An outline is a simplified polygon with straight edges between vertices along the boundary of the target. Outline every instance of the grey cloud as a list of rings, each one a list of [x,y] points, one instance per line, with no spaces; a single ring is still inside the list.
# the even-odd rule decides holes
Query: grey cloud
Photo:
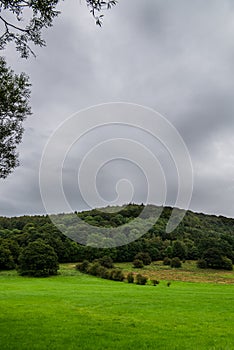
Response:
[[[234,126],[233,109],[233,72],[233,24],[234,5],[232,0],[214,0],[202,1],[182,0],[175,2],[167,0],[134,0],[134,2],[121,1],[116,8],[105,14],[103,28],[96,27],[86,8],[78,2],[61,4],[62,13],[55,23],[54,27],[44,33],[48,48],[36,49],[37,58],[26,61],[19,60],[13,50],[9,49],[7,55],[9,62],[16,71],[25,71],[30,75],[32,83],[32,104],[34,115],[25,122],[26,132],[20,150],[21,166],[7,180],[0,183],[1,215],[17,215],[27,213],[42,213],[43,209],[39,191],[38,176],[40,160],[46,141],[56,127],[70,115],[78,110],[95,104],[112,101],[128,101],[145,105],[155,109],[171,121],[184,138],[192,157],[195,177],[194,192],[191,208],[198,211],[221,213],[231,216],[233,209],[233,171],[231,157],[233,150],[231,141]],[[102,130],[90,139],[86,139],[71,153],[64,172],[64,188],[74,208],[85,206],[76,187],[76,178],[77,166],[88,148],[100,139],[110,136],[110,132]],[[125,136],[134,137],[149,147],[156,149],[156,153],[162,164],[167,178],[168,188],[167,202],[171,204],[175,202],[177,189],[176,170],[167,153],[163,150],[148,137],[126,129]],[[124,173],[124,165],[112,165],[113,169],[103,169],[98,178],[98,185],[104,197],[110,198],[115,194],[113,190],[118,177]],[[128,176],[133,178],[135,186],[139,193],[137,198],[140,202],[145,194],[143,179],[139,175],[134,177],[135,168],[125,167]],[[218,160],[216,142],[224,143],[222,155]]]

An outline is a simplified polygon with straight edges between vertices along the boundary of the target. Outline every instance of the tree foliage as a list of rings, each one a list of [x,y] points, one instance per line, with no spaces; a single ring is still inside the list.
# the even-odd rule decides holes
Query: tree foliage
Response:
[[[58,264],[58,260],[57,255],[52,247],[45,243],[40,239],[30,243],[27,247],[23,249],[19,257],[19,265],[18,270],[21,275],[26,275],[36,277],[46,277],[52,275],[56,275],[59,267]]]
[[[0,245],[0,270],[10,270],[15,268],[15,265],[13,257],[9,248],[5,247]]]
[[[45,42],[41,34],[43,28],[51,27],[54,19],[59,13],[56,9],[59,0],[54,0],[50,1],[44,0],[33,0],[35,1],[27,0],[4,0],[0,2],[0,19],[2,23],[2,28],[3,28],[0,39],[0,49],[4,49],[8,43],[13,42],[16,48],[20,53],[22,57],[26,58],[33,52],[30,46],[32,44],[41,46],[45,46]]]
[[[228,258],[222,254],[222,251],[215,247],[214,247],[207,249],[204,253],[203,258],[206,263],[206,266],[213,269],[221,269],[232,270],[232,261]]]
[[[22,58],[28,58],[31,53],[35,56],[32,46],[36,45],[41,47],[46,45],[45,41],[42,37],[42,30],[52,26],[54,20],[60,12],[56,9],[60,0],[2,0],[0,3],[0,50],[4,50],[9,43],[13,43]],[[12,70],[7,67],[4,58],[0,56],[0,178],[6,178],[10,173],[18,164],[16,149],[17,145],[21,142],[23,130],[22,123],[25,118],[30,114],[30,109],[28,102],[30,94],[28,78],[24,73],[18,75],[14,75]],[[101,26],[103,17],[102,10],[112,8],[118,1],[112,0],[102,1],[98,0],[86,0],[86,3],[95,20],[97,25]]]
[[[87,5],[90,9],[90,11],[92,14],[95,20],[97,25],[102,26],[103,14],[103,10],[110,9],[117,4],[117,0],[109,0],[105,1],[99,0],[86,0]]]
[[[10,250],[15,262],[17,263],[19,249],[24,249],[29,244],[40,238],[47,244],[54,248],[60,262],[81,262],[86,259],[90,262],[98,259],[99,263],[111,266],[112,262],[109,257],[115,262],[133,262],[138,253],[148,253],[153,261],[162,260],[166,257],[170,257],[163,263],[170,264],[172,258],[168,253],[172,254],[173,248],[180,248],[186,246],[187,258],[194,255],[196,250],[195,259],[199,261],[199,265],[208,266],[205,260],[209,259],[209,265],[217,266],[217,260],[220,268],[232,268],[231,264],[234,262],[234,219],[187,212],[182,223],[174,232],[169,235],[165,234],[167,221],[171,213],[172,208],[165,207],[159,219],[151,229],[141,237],[128,244],[112,248],[99,248],[77,244],[61,233],[50,221],[49,216],[26,216],[10,218],[4,217],[0,217],[0,244]],[[86,211],[76,214],[85,221],[86,217],[93,218],[94,222],[97,215],[99,223],[101,216],[107,227],[111,228],[111,223],[116,224],[112,217],[118,213],[109,213],[96,209],[90,211]],[[119,208],[122,217],[130,222],[142,211],[142,205],[130,204]],[[72,224],[73,215],[69,214],[59,215],[65,220],[67,225]],[[81,224],[73,227],[82,234],[82,222]],[[126,230],[121,234],[128,236],[131,232],[126,224]],[[139,224],[139,231],[144,228],[144,219]],[[115,239],[114,234],[110,233],[110,238]],[[184,252],[184,249],[177,249],[177,252]],[[173,244],[179,240],[181,244]],[[15,247],[11,242],[16,242]],[[158,251],[155,256],[153,251]]]
[[[21,57],[26,58],[31,54],[35,55],[30,45],[33,45],[45,46],[45,41],[42,37],[42,29],[51,27],[53,25],[53,21],[59,14],[61,12],[56,9],[60,0],[2,0],[0,3],[0,19],[2,31],[0,33],[0,50],[5,49],[6,45],[11,42],[15,43],[16,50],[20,53]],[[117,4],[117,0],[109,0],[105,1],[97,0],[86,0],[86,3],[97,24],[101,27],[103,18],[103,10],[111,8]]]
[[[22,138],[23,130],[23,126],[22,124],[24,120],[31,112],[29,105],[30,89],[29,90],[30,85],[28,81],[28,77],[23,73],[16,75],[12,70],[8,68],[4,59],[0,56],[0,178],[6,178],[10,173],[18,164],[18,156],[16,149]]]

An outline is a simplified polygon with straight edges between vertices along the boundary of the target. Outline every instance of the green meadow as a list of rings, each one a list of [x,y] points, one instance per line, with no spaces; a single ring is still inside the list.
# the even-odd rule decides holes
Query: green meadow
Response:
[[[229,284],[199,283],[173,281],[169,288],[165,280],[155,287],[150,285],[142,286],[105,280],[82,274],[63,265],[58,276],[47,278],[27,278],[18,276],[15,272],[0,272],[0,350],[7,350],[59,349],[102,350],[106,349],[124,350],[149,349],[166,350],[186,350],[234,350],[234,298],[233,285]]]

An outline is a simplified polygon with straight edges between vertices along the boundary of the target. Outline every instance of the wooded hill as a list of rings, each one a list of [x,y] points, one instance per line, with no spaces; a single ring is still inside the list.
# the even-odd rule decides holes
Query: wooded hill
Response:
[[[152,205],[148,207],[146,212],[144,205],[129,204],[126,206],[101,210],[95,209],[78,213],[53,215],[53,221],[56,222],[56,227],[51,221],[48,215],[42,216],[0,217],[0,269],[10,269],[16,267],[21,251],[30,243],[40,239],[53,248],[58,257],[59,262],[77,262],[86,259],[90,261],[105,256],[109,256],[116,262],[128,262],[133,261],[138,253],[148,253],[152,260],[162,260],[166,257],[170,258],[177,257],[182,260],[195,260],[202,259],[205,267],[204,259],[208,262],[208,267],[217,268],[230,268],[230,261],[234,263],[234,219],[221,216],[209,215],[187,211],[182,221],[172,233],[166,233],[166,227],[173,208],[169,207],[160,208]],[[152,220],[153,214],[162,209],[161,216],[147,231],[147,220]],[[104,234],[100,229],[110,228]],[[61,228],[67,235],[62,234],[57,227]],[[77,243],[69,238],[74,239],[83,244]],[[142,231],[146,233],[142,237]],[[101,246],[107,248],[97,248]],[[77,216],[80,220],[76,221]]]

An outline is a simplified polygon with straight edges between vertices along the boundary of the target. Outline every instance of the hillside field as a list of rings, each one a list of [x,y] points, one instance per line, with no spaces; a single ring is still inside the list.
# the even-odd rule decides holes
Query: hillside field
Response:
[[[61,265],[60,275],[48,278],[27,278],[18,276],[15,271],[5,272],[0,272],[0,350],[28,350],[41,349],[62,350],[66,349],[95,350],[113,349],[120,350],[152,349],[163,350],[167,349],[174,350],[229,350],[234,349],[234,300],[233,285],[229,284],[173,281],[170,287],[162,280],[158,286],[154,287],[149,285],[143,286],[105,280],[82,274],[67,265]]]

